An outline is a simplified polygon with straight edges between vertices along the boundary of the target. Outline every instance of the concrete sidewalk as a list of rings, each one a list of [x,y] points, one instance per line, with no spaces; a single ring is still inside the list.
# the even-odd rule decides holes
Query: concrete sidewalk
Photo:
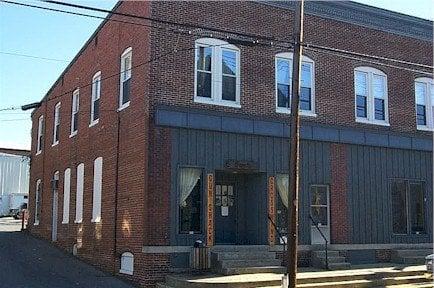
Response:
[[[82,288],[130,288],[135,287],[112,276],[102,272],[80,261],[76,258],[61,251],[43,240],[37,239],[24,232],[20,232],[21,222],[10,218],[0,218],[0,288]]]

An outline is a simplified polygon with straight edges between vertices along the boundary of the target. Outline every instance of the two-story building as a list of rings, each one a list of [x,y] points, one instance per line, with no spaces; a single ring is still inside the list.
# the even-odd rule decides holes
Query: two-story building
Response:
[[[29,224],[31,233],[53,241],[57,245],[106,270],[123,274],[142,285],[151,286],[169,272],[189,268],[191,246],[199,239],[211,249],[231,249],[235,246],[265,247],[280,256],[285,234],[288,194],[289,123],[292,59],[291,47],[294,6],[290,1],[204,2],[129,1],[118,3],[43,98],[41,107],[33,111],[31,184],[29,205],[31,213]],[[351,2],[306,2],[303,43],[317,45],[303,49],[301,80],[301,182],[299,213],[299,239],[300,265],[311,265],[310,251],[322,249],[325,235],[332,250],[340,251],[347,263],[387,262],[393,260],[394,249],[432,248],[433,189],[432,134],[434,126],[434,84],[432,76],[433,29],[430,21]]]

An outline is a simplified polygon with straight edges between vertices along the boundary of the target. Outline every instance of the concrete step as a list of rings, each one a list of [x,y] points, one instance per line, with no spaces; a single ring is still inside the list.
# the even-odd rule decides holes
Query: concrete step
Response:
[[[377,287],[389,287],[389,285],[404,285],[413,284],[426,283],[427,279],[423,276],[416,275],[418,276],[410,276],[389,278],[368,280],[356,280],[344,281],[326,282],[318,283],[298,284],[297,287],[304,288],[354,288]]]
[[[434,249],[408,249],[406,250],[395,250],[396,256],[401,257],[414,257],[416,256],[425,257],[429,255],[434,253],[433,250]]]
[[[244,251],[242,252],[212,252],[212,257],[217,257],[214,259],[219,260],[227,260],[256,259],[276,259],[276,253],[272,252],[264,251],[258,251],[252,252],[248,251]]]
[[[281,264],[281,260],[277,259],[252,259],[248,260],[223,260],[219,262],[219,268],[228,268],[245,267],[249,267],[270,266],[280,266]]]
[[[318,257],[322,258],[323,257],[325,258],[326,251],[324,250],[320,250],[316,251],[312,251],[312,256],[314,257]],[[340,255],[339,251],[331,250],[330,249],[327,253],[328,257],[339,257]]]
[[[224,275],[239,275],[245,274],[266,273],[271,273],[282,274],[286,272],[286,267],[280,266],[262,266],[260,267],[242,267],[228,268],[224,268],[220,269],[220,273]]]
[[[246,279],[235,281],[219,281],[218,277],[215,279],[208,278],[210,279],[185,279],[181,277],[173,276],[166,276],[166,282],[169,287],[178,288],[249,288],[280,285],[281,281],[281,277],[277,277],[265,279],[248,279],[247,277],[243,277]]]
[[[342,270],[349,269],[351,268],[351,264],[347,262],[340,262],[336,263],[331,263],[327,264],[329,265],[329,270]]]
[[[266,245],[216,245],[211,248],[211,252],[256,252],[263,251],[261,252],[269,251],[270,246]]]

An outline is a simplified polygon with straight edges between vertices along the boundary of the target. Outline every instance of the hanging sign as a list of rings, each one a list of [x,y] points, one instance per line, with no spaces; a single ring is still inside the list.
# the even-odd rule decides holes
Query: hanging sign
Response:
[[[268,214],[274,223],[276,223],[275,218],[276,220],[275,211],[275,177],[271,175],[268,179]],[[273,246],[275,243],[275,232],[276,234],[275,228],[272,222],[268,219],[268,241],[270,246]]]
[[[208,247],[213,246],[214,240],[214,183],[213,174],[211,173],[207,175],[207,245]]]

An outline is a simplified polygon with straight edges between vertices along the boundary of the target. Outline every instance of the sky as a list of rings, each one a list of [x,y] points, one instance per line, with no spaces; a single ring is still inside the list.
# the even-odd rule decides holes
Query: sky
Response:
[[[6,108],[15,107],[41,100],[47,91],[97,27],[101,20],[18,6],[0,2],[0,147],[23,149],[30,149],[30,133],[31,129],[30,112],[24,112],[18,109],[1,111]],[[357,0],[357,2],[431,20],[434,20],[434,0]],[[112,9],[117,0],[88,0],[76,1],[68,0],[67,2],[108,9]],[[22,3],[65,9],[61,7],[36,1],[15,0]],[[100,16],[105,14],[82,11],[83,12]],[[31,57],[19,56],[15,54],[26,55]]]

